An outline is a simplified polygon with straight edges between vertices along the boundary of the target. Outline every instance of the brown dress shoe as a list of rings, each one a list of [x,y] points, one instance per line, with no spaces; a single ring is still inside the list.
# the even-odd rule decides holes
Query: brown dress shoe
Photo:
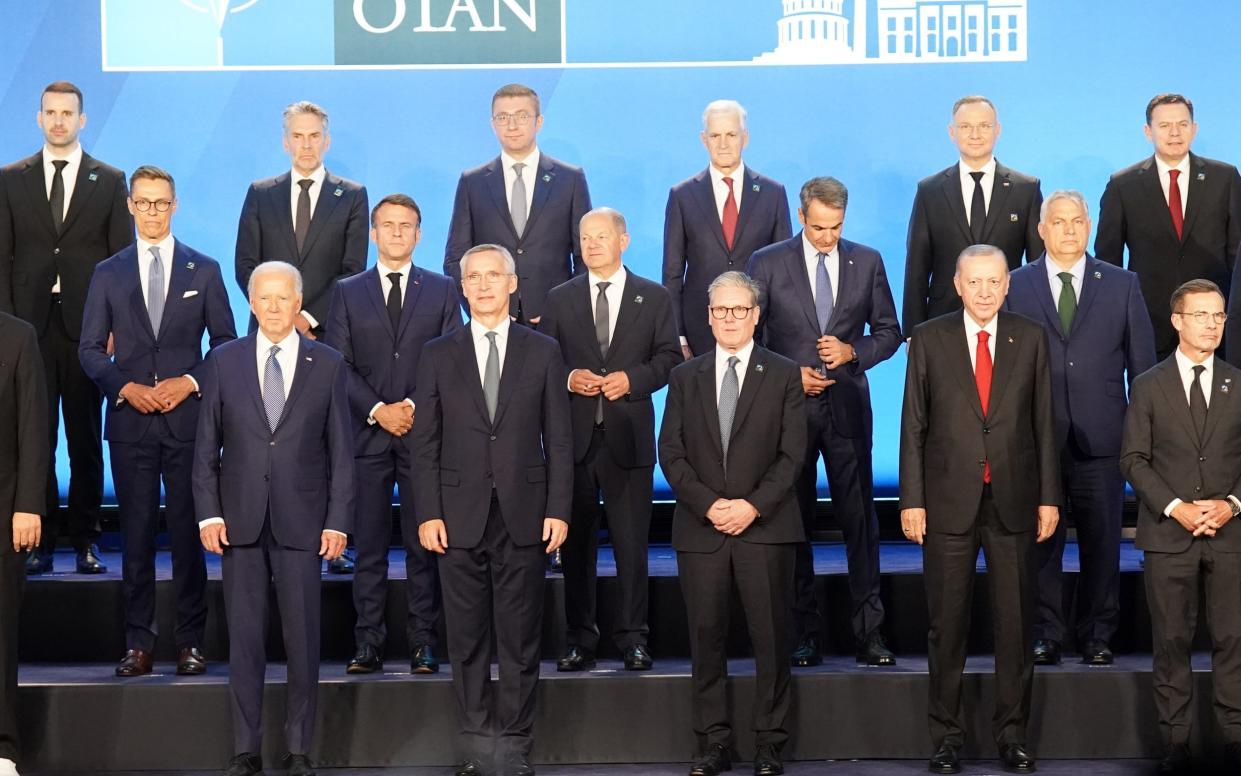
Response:
[[[145,650],[135,649],[129,649],[115,669],[116,677],[135,677],[148,674],[152,671],[153,663],[153,655]]]
[[[198,647],[188,647],[180,650],[178,656],[176,673],[183,676],[204,674],[206,670],[206,659]]]

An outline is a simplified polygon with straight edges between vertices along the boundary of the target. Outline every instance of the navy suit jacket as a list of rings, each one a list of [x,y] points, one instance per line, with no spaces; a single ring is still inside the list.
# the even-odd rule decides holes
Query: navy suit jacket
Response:
[[[393,331],[380,279],[381,266],[339,282],[333,295],[324,342],[342,353],[350,368],[349,397],[355,431],[355,455],[380,455],[391,448],[394,437],[379,425],[367,422],[376,403],[394,403],[414,398],[418,364],[424,346],[428,341],[462,327],[460,299],[455,282],[442,275],[413,265],[405,295],[398,329]]]
[[[201,387],[203,366],[202,342],[204,331],[210,335],[210,349],[236,338],[235,323],[218,263],[177,240],[171,260],[166,262],[169,286],[159,333],[153,332],[140,281],[138,248],[135,243],[97,266],[88,292],[78,355],[84,371],[108,397],[105,439],[117,442],[136,442],[143,439],[158,415],[141,413],[126,402],[119,402],[119,393],[129,381],[153,387],[158,381],[189,374]],[[173,436],[182,441],[192,441],[196,430],[199,400],[193,394],[172,411],[163,415]],[[108,335],[114,335],[115,355],[107,355]]]
[[[49,450],[48,408],[45,371],[35,331],[30,324],[0,311],[0,557],[13,554],[12,517],[15,511],[42,515],[46,510],[46,485]],[[10,658],[16,662],[16,655],[10,653]],[[6,617],[17,612],[4,612]]]
[[[544,517],[570,521],[573,472],[572,437],[564,369],[557,341],[522,326],[512,325],[504,357],[495,420],[489,422],[470,326],[427,343],[419,365],[414,427],[406,437],[414,456],[416,513],[420,524],[436,518],[445,521],[449,546],[459,548],[476,547],[483,538],[493,489],[499,501],[501,516],[512,541],[521,547],[541,543]]]
[[[252,272],[259,263],[275,260],[284,261],[297,266],[303,277],[303,308],[313,316],[321,328],[328,317],[332,288],[338,280],[360,273],[366,268],[370,225],[367,190],[362,185],[335,175],[328,171],[321,186],[303,249],[299,255],[295,236],[291,203],[291,172],[252,183],[247,192],[239,222],[236,244],[235,269],[237,282],[244,295]],[[251,316],[249,331],[255,330],[255,322]]]
[[[336,350],[301,336],[296,363],[282,417],[273,432],[268,429],[256,362],[255,333],[214,348],[206,362],[201,385],[202,401],[195,447],[193,489],[197,521],[223,517],[231,545],[256,544],[269,516],[272,536],[283,547],[318,552],[323,529],[347,533],[352,529],[354,461],[348,405],[348,366]]]
[[[709,326],[707,288],[716,277],[729,270],[741,270],[754,252],[773,243],[787,239],[791,233],[789,206],[784,186],[746,166],[733,249],[727,249],[708,169],[677,184],[670,190],[666,208],[664,230],[663,283],[671,294],[679,334],[687,339],[695,355],[707,352],[716,346]]]
[[[444,259],[444,272],[460,282],[460,259],[468,249],[480,244],[498,244],[508,249],[515,260],[519,283],[510,301],[510,310],[515,316],[520,307],[523,320],[541,317],[548,291],[584,269],[580,261],[579,224],[581,217],[592,208],[585,175],[581,168],[572,166],[541,153],[538,172],[527,179],[527,186],[533,185],[530,213],[523,233],[519,238],[511,220],[500,157],[462,173],[456,191]]]
[[[751,257],[746,272],[761,285],[760,340],[765,347],[805,367],[821,364],[816,345],[820,334],[829,334],[854,347],[859,360],[827,372],[827,377],[837,382],[827,389],[832,399],[832,419],[835,432],[851,438],[871,435],[872,417],[867,370],[893,356],[903,342],[894,302],[880,254],[872,248],[843,239],[839,241],[840,264],[835,305],[826,332],[819,332],[815,306],[804,258],[802,231],[793,237],[760,250]]]
[[[1125,413],[1127,406],[1126,385],[1155,364],[1154,334],[1136,274],[1087,256],[1084,279],[1071,331],[1064,333],[1048,278],[1046,253],[1036,261],[1012,272],[1005,308],[1042,324],[1048,335],[1048,357],[1058,444],[1063,448],[1071,430],[1080,449],[1091,457],[1119,456]]]

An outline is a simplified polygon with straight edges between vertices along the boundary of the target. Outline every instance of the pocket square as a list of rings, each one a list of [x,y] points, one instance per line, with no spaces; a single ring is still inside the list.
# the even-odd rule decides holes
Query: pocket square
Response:
[[[196,296],[199,292],[196,290],[189,290],[184,292],[182,298],[190,298]]]

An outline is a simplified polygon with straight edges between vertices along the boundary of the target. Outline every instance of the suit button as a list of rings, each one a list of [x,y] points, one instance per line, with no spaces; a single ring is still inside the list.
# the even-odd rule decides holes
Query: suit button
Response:
[[[733,266],[735,262],[733,260],[729,260],[728,263],[729,266]]]
[[[983,434],[987,434],[991,433],[991,429],[988,427],[983,427]]]
[[[60,253],[60,249],[58,247],[53,250],[54,255],[58,255]]]
[[[487,471],[484,476],[487,478],[492,478],[493,475],[491,471]]]
[[[1067,363],[1069,364],[1067,365],[1071,367],[1074,366],[1074,362],[1070,361]]]
[[[1201,486],[1195,486],[1194,490],[1196,493],[1201,492],[1202,489]]]
[[[270,447],[273,447],[277,444],[273,441],[272,441],[268,443]]]
[[[160,348],[159,347],[155,347],[154,350],[155,353],[159,353],[160,352]]]
[[[264,475],[264,480],[266,481],[270,481],[270,475]]]
[[[1199,457],[1198,460],[1200,462],[1205,462],[1207,458],[1203,457]]]
[[[519,255],[524,255],[524,249],[520,248],[518,248],[516,252]]]
[[[399,352],[394,352],[393,357],[395,359],[399,359],[400,355]]]
[[[495,435],[490,435],[490,438],[489,436],[490,441],[495,441],[497,440],[497,436]]]

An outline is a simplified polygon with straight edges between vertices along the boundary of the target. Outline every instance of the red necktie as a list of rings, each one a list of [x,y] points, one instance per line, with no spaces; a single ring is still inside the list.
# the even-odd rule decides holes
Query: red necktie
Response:
[[[733,189],[733,178],[724,176],[723,181],[727,184],[729,191],[728,196],[724,204],[722,215],[722,224],[724,240],[728,249],[732,249],[738,221],[738,210]]]
[[[1169,170],[1169,187],[1168,198],[1170,213],[1178,239],[1182,239],[1184,219],[1182,201],[1182,196],[1178,181],[1180,170]]]
[[[976,352],[975,379],[984,416],[988,414],[993,367],[991,355],[988,347],[989,333],[981,330],[978,335],[978,340]],[[984,464],[983,483],[990,483],[991,479],[989,461]]]

